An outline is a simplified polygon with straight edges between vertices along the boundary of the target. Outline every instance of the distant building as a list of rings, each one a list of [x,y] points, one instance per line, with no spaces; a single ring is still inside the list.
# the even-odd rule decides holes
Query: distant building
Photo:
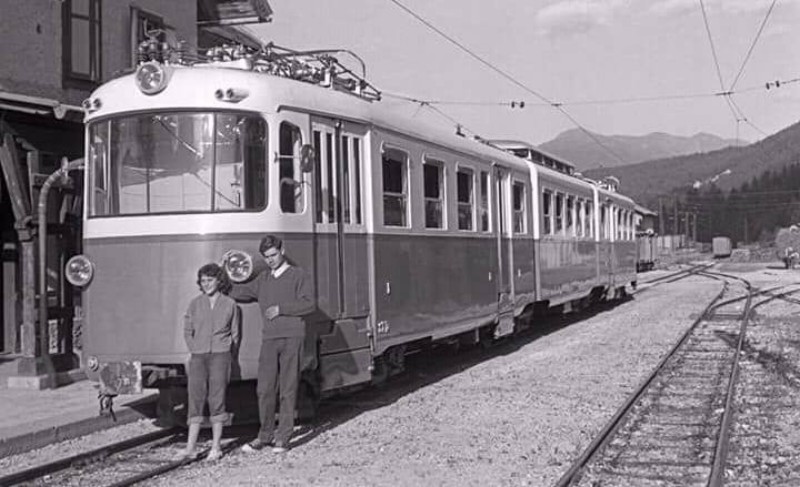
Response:
[[[637,204],[635,205],[636,225],[636,231],[639,232],[656,233],[655,225],[658,214],[655,212]]]
[[[255,44],[259,43],[230,28],[238,24],[268,21],[272,13],[266,0],[58,0],[3,1],[0,29],[3,34],[3,47],[0,52],[0,241],[2,256],[0,352],[18,352],[21,348],[20,330],[24,320],[36,320],[30,304],[35,302],[37,256],[35,247],[38,195],[43,181],[60,166],[62,158],[77,159],[83,156],[82,103],[96,87],[120,73],[134,69],[138,62],[138,45],[156,31],[162,40],[182,40],[192,50],[202,38],[202,48],[234,40]],[[48,200],[48,253],[48,288],[50,325],[62,330],[70,328],[73,315],[72,292],[66,292],[61,268],[64,259],[80,250],[80,213],[81,205],[80,176],[68,184],[56,185]],[[58,341],[69,341],[72,337],[61,337]]]

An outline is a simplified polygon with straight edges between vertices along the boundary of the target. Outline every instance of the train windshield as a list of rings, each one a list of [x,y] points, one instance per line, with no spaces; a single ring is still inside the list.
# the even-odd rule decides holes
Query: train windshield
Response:
[[[266,159],[268,152],[267,125],[262,117],[240,113],[160,112],[113,118],[92,123],[89,127],[88,167],[89,173],[89,216],[106,216],[181,213],[256,211],[264,208],[267,202]]]

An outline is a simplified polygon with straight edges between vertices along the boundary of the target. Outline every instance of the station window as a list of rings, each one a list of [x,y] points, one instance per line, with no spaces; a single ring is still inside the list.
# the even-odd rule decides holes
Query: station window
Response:
[[[551,235],[553,232],[553,228],[552,219],[553,215],[552,208],[552,192],[545,190],[543,193],[542,207],[543,223],[543,235]]]
[[[303,175],[300,165],[300,150],[302,143],[301,133],[299,128],[287,122],[282,122],[279,131],[279,194],[281,210],[285,213],[300,213],[304,212]]]
[[[481,193],[480,198],[480,215],[481,231],[486,232],[491,231],[490,218],[490,208],[489,204],[490,198],[490,176],[488,172],[482,171],[480,174],[480,189]]]
[[[458,227],[459,230],[474,230],[474,182],[473,171],[466,169],[459,169],[457,172],[457,183]]]
[[[66,0],[62,2],[63,36],[63,67],[64,79],[66,83],[82,83],[91,86],[101,81],[101,55],[102,51],[101,36],[101,0]]]
[[[576,236],[575,225],[575,218],[574,214],[575,206],[575,200],[573,196],[569,195],[566,198],[566,234],[569,236]]]
[[[157,39],[162,42],[166,42],[165,33],[170,31],[174,36],[174,30],[166,26],[162,17],[143,10],[137,7],[131,7],[131,66],[135,68],[138,62],[139,50],[139,46],[143,41],[148,40],[149,35],[157,35]]]
[[[383,181],[384,225],[389,226],[408,227],[407,204],[408,187],[407,183],[408,156],[405,152],[391,148],[385,148],[382,155]]]
[[[439,229],[444,228],[443,211],[444,206],[443,201],[444,190],[443,163],[433,160],[426,160],[423,166],[424,192],[425,222],[425,227],[430,228]]]
[[[526,233],[527,230],[526,225],[525,199],[525,183],[515,181],[513,184],[513,190],[512,194],[513,198],[513,232],[519,234]]]
[[[555,234],[562,234],[564,229],[564,195],[560,193],[556,193],[555,204]]]

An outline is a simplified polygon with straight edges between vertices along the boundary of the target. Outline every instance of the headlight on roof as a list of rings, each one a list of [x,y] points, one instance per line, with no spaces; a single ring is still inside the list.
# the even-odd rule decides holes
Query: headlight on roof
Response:
[[[169,73],[163,65],[156,62],[152,61],[141,64],[137,69],[135,75],[136,86],[146,95],[154,95],[164,90],[168,83]]]
[[[253,272],[253,258],[246,252],[238,250],[231,250],[228,254],[228,258],[225,263],[225,269],[231,281],[238,283],[243,282],[250,278]]]
[[[94,272],[94,264],[85,255],[79,254],[69,259],[65,267],[65,277],[72,285],[80,287],[86,286],[92,279]]]

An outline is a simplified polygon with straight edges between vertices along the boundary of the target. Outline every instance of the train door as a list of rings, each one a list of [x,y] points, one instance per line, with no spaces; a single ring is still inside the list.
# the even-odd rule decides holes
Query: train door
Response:
[[[316,264],[319,308],[333,321],[350,318],[367,316],[369,311],[368,297],[367,244],[363,202],[363,169],[365,128],[360,125],[333,119],[312,118],[312,143],[315,149],[314,187]]]
[[[496,232],[498,260],[497,264],[498,272],[497,286],[498,298],[498,325],[495,330],[495,339],[513,332],[513,316],[515,297],[513,270],[513,247],[511,227],[509,219],[510,203],[509,193],[510,175],[507,170],[497,167],[495,171],[496,191]]]

